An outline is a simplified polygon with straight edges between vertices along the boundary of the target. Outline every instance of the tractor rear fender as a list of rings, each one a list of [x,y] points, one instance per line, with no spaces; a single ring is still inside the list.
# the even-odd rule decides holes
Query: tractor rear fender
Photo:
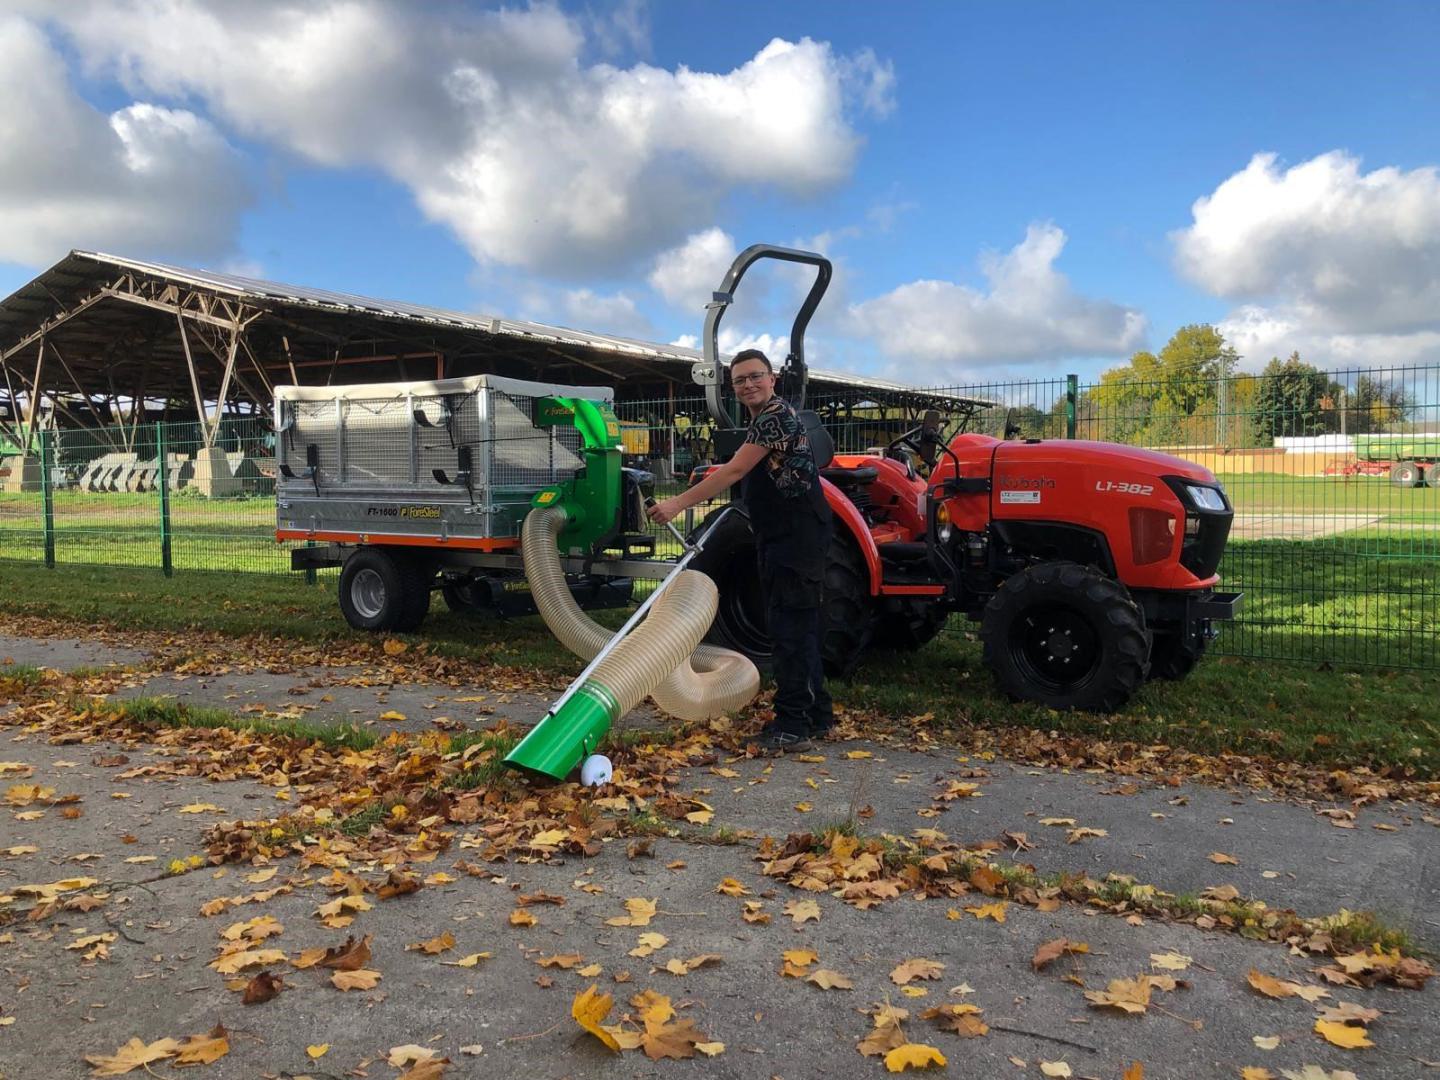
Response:
[[[822,490],[835,518],[835,530],[849,533],[861,555],[867,571],[869,580],[869,595],[879,596],[883,571],[878,549],[863,517],[851,501],[831,482],[821,477]]]

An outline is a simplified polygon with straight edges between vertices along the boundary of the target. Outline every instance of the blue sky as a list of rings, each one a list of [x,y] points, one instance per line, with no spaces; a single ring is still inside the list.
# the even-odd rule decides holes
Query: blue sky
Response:
[[[1097,372],[1189,322],[1216,321],[1255,367],[1294,348],[1322,366],[1440,360],[1440,84],[1434,57],[1440,7],[1424,4],[712,4],[693,1],[519,7],[263,1],[245,19],[275,26],[270,37],[199,3],[177,27],[130,0],[53,6],[14,0],[0,5],[1,89],[36,121],[0,135],[0,293],[7,293],[70,247],[87,247],[363,293],[674,341],[699,330],[704,292],[734,247],[759,240],[822,245],[840,268],[811,343],[814,361],[924,383]],[[786,281],[757,282],[751,307],[737,311],[728,344],[785,332],[794,290]],[[245,58],[245,69],[203,60],[208,50]],[[660,265],[687,271],[656,284]]]

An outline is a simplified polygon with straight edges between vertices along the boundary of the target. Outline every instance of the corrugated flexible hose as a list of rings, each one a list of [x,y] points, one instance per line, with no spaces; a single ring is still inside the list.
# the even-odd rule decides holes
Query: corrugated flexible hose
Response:
[[[759,692],[759,672],[744,654],[700,643],[716,613],[719,594],[709,576],[686,569],[657,600],[644,620],[591,675],[615,695],[621,716],[650,695],[662,711],[686,721],[701,721],[740,709]],[[567,521],[564,507],[535,508],[527,516],[522,527],[522,551],[532,595],[548,628],[565,647],[587,662],[610,641],[614,632],[593,622],[580,608],[568,588],[558,557],[557,538]]]

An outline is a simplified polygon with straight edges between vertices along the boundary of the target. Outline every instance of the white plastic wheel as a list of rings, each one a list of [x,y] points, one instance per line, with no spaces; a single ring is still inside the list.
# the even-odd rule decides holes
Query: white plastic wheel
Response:
[[[609,758],[601,754],[593,754],[586,758],[582,764],[580,776],[582,784],[586,786],[600,786],[607,783],[612,779],[614,770],[613,765]]]

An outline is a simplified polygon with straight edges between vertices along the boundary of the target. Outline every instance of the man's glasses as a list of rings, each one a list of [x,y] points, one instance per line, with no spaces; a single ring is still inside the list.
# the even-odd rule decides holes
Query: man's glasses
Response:
[[[740,386],[754,383],[758,383],[769,375],[769,371],[737,376],[732,376],[731,382],[733,386]]]

